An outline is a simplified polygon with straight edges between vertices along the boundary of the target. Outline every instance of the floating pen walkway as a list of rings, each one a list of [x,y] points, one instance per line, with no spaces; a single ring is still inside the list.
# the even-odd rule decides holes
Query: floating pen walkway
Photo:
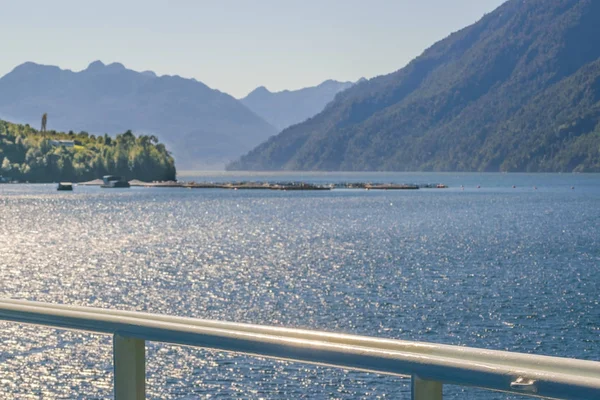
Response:
[[[323,332],[159,315],[146,313],[52,304],[0,298],[0,320],[113,335],[114,389],[116,400],[145,399],[145,340],[198,347],[278,359],[359,370],[411,378],[412,398],[419,400],[441,400],[443,384],[461,385],[531,396],[559,399],[600,399],[600,362],[524,354],[446,345],[375,338]]]

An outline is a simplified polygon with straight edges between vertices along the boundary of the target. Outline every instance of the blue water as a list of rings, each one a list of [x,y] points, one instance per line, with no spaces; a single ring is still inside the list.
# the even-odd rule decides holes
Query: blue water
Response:
[[[73,193],[56,192],[54,185],[0,185],[0,296],[134,310],[315,329],[588,359],[600,361],[600,175],[490,174],[270,174],[188,173],[180,178],[199,181],[262,180],[302,180],[320,183],[359,181],[410,183],[447,183],[449,190],[390,191],[335,190],[328,192],[290,192],[160,189],[105,190],[95,187],[76,187]],[[409,398],[408,381],[397,378],[150,343],[147,352],[148,398],[157,399],[228,398]],[[112,394],[112,355],[110,338],[0,322],[0,398],[110,398]],[[508,395],[447,386],[445,398],[476,399],[507,399]]]

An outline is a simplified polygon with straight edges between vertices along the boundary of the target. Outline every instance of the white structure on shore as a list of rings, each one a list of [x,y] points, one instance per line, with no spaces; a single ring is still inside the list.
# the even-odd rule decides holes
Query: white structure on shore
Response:
[[[54,146],[55,146],[74,147],[75,145],[74,141],[68,140],[49,140],[50,144]]]

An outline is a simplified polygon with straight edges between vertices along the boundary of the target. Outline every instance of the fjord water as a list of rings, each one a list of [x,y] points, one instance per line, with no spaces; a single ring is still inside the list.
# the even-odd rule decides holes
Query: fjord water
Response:
[[[161,189],[138,188],[114,190],[77,186],[73,193],[57,192],[54,185],[0,185],[0,296],[24,299],[296,327],[596,360],[600,360],[600,175],[486,174],[254,174],[206,173],[187,175],[186,179],[221,181],[240,180],[302,180],[320,183],[354,181],[449,184],[450,189],[406,191],[335,190],[327,192],[298,192]],[[147,343],[148,398],[157,399],[226,398],[409,398],[408,381],[396,378],[159,344]],[[0,322],[0,398],[110,398],[112,386],[111,338]],[[507,395],[449,386],[445,388],[446,398],[505,399]]]

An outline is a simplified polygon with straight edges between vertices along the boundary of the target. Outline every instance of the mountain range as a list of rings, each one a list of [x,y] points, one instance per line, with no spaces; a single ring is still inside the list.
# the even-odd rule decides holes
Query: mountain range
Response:
[[[48,113],[48,128],[56,130],[85,131],[96,134],[115,134],[130,129],[138,133],[154,134],[172,151],[179,169],[222,168],[226,162],[231,161],[277,132],[275,128],[251,111],[232,96],[210,88],[204,84],[193,79],[185,79],[178,76],[158,76],[151,71],[139,72],[133,71],[118,63],[106,65],[98,61],[90,64],[85,70],[78,72],[28,62],[21,65],[0,79],[0,117],[14,122],[28,123],[37,127],[43,113]]]
[[[187,79],[176,76],[158,76],[152,71],[137,72],[126,68],[120,63],[105,64],[96,60],[83,71],[77,72],[29,62],[22,64],[0,79],[0,118],[37,126],[44,112],[49,115],[49,127],[55,130],[86,131],[93,134],[115,134],[130,129],[135,132],[153,134],[165,143],[174,156],[179,169],[222,169],[226,163],[234,160],[284,128],[303,121],[322,110],[336,94],[353,84],[329,80],[317,86],[298,90],[272,93],[261,87],[240,101],[193,79]]]
[[[317,86],[304,88],[297,90],[287,90],[279,92],[271,92],[263,86],[256,89],[240,101],[255,113],[267,121],[279,131],[296,124],[304,121],[322,111],[327,104],[334,99],[336,94],[354,85],[354,82],[341,82],[333,80],[328,80]]]
[[[230,165],[228,169],[265,170],[387,170],[483,171],[600,171],[600,22],[600,0],[509,0],[473,25],[454,33],[429,48],[405,67],[395,72],[360,83],[340,93],[317,115],[302,123],[289,127]]]

